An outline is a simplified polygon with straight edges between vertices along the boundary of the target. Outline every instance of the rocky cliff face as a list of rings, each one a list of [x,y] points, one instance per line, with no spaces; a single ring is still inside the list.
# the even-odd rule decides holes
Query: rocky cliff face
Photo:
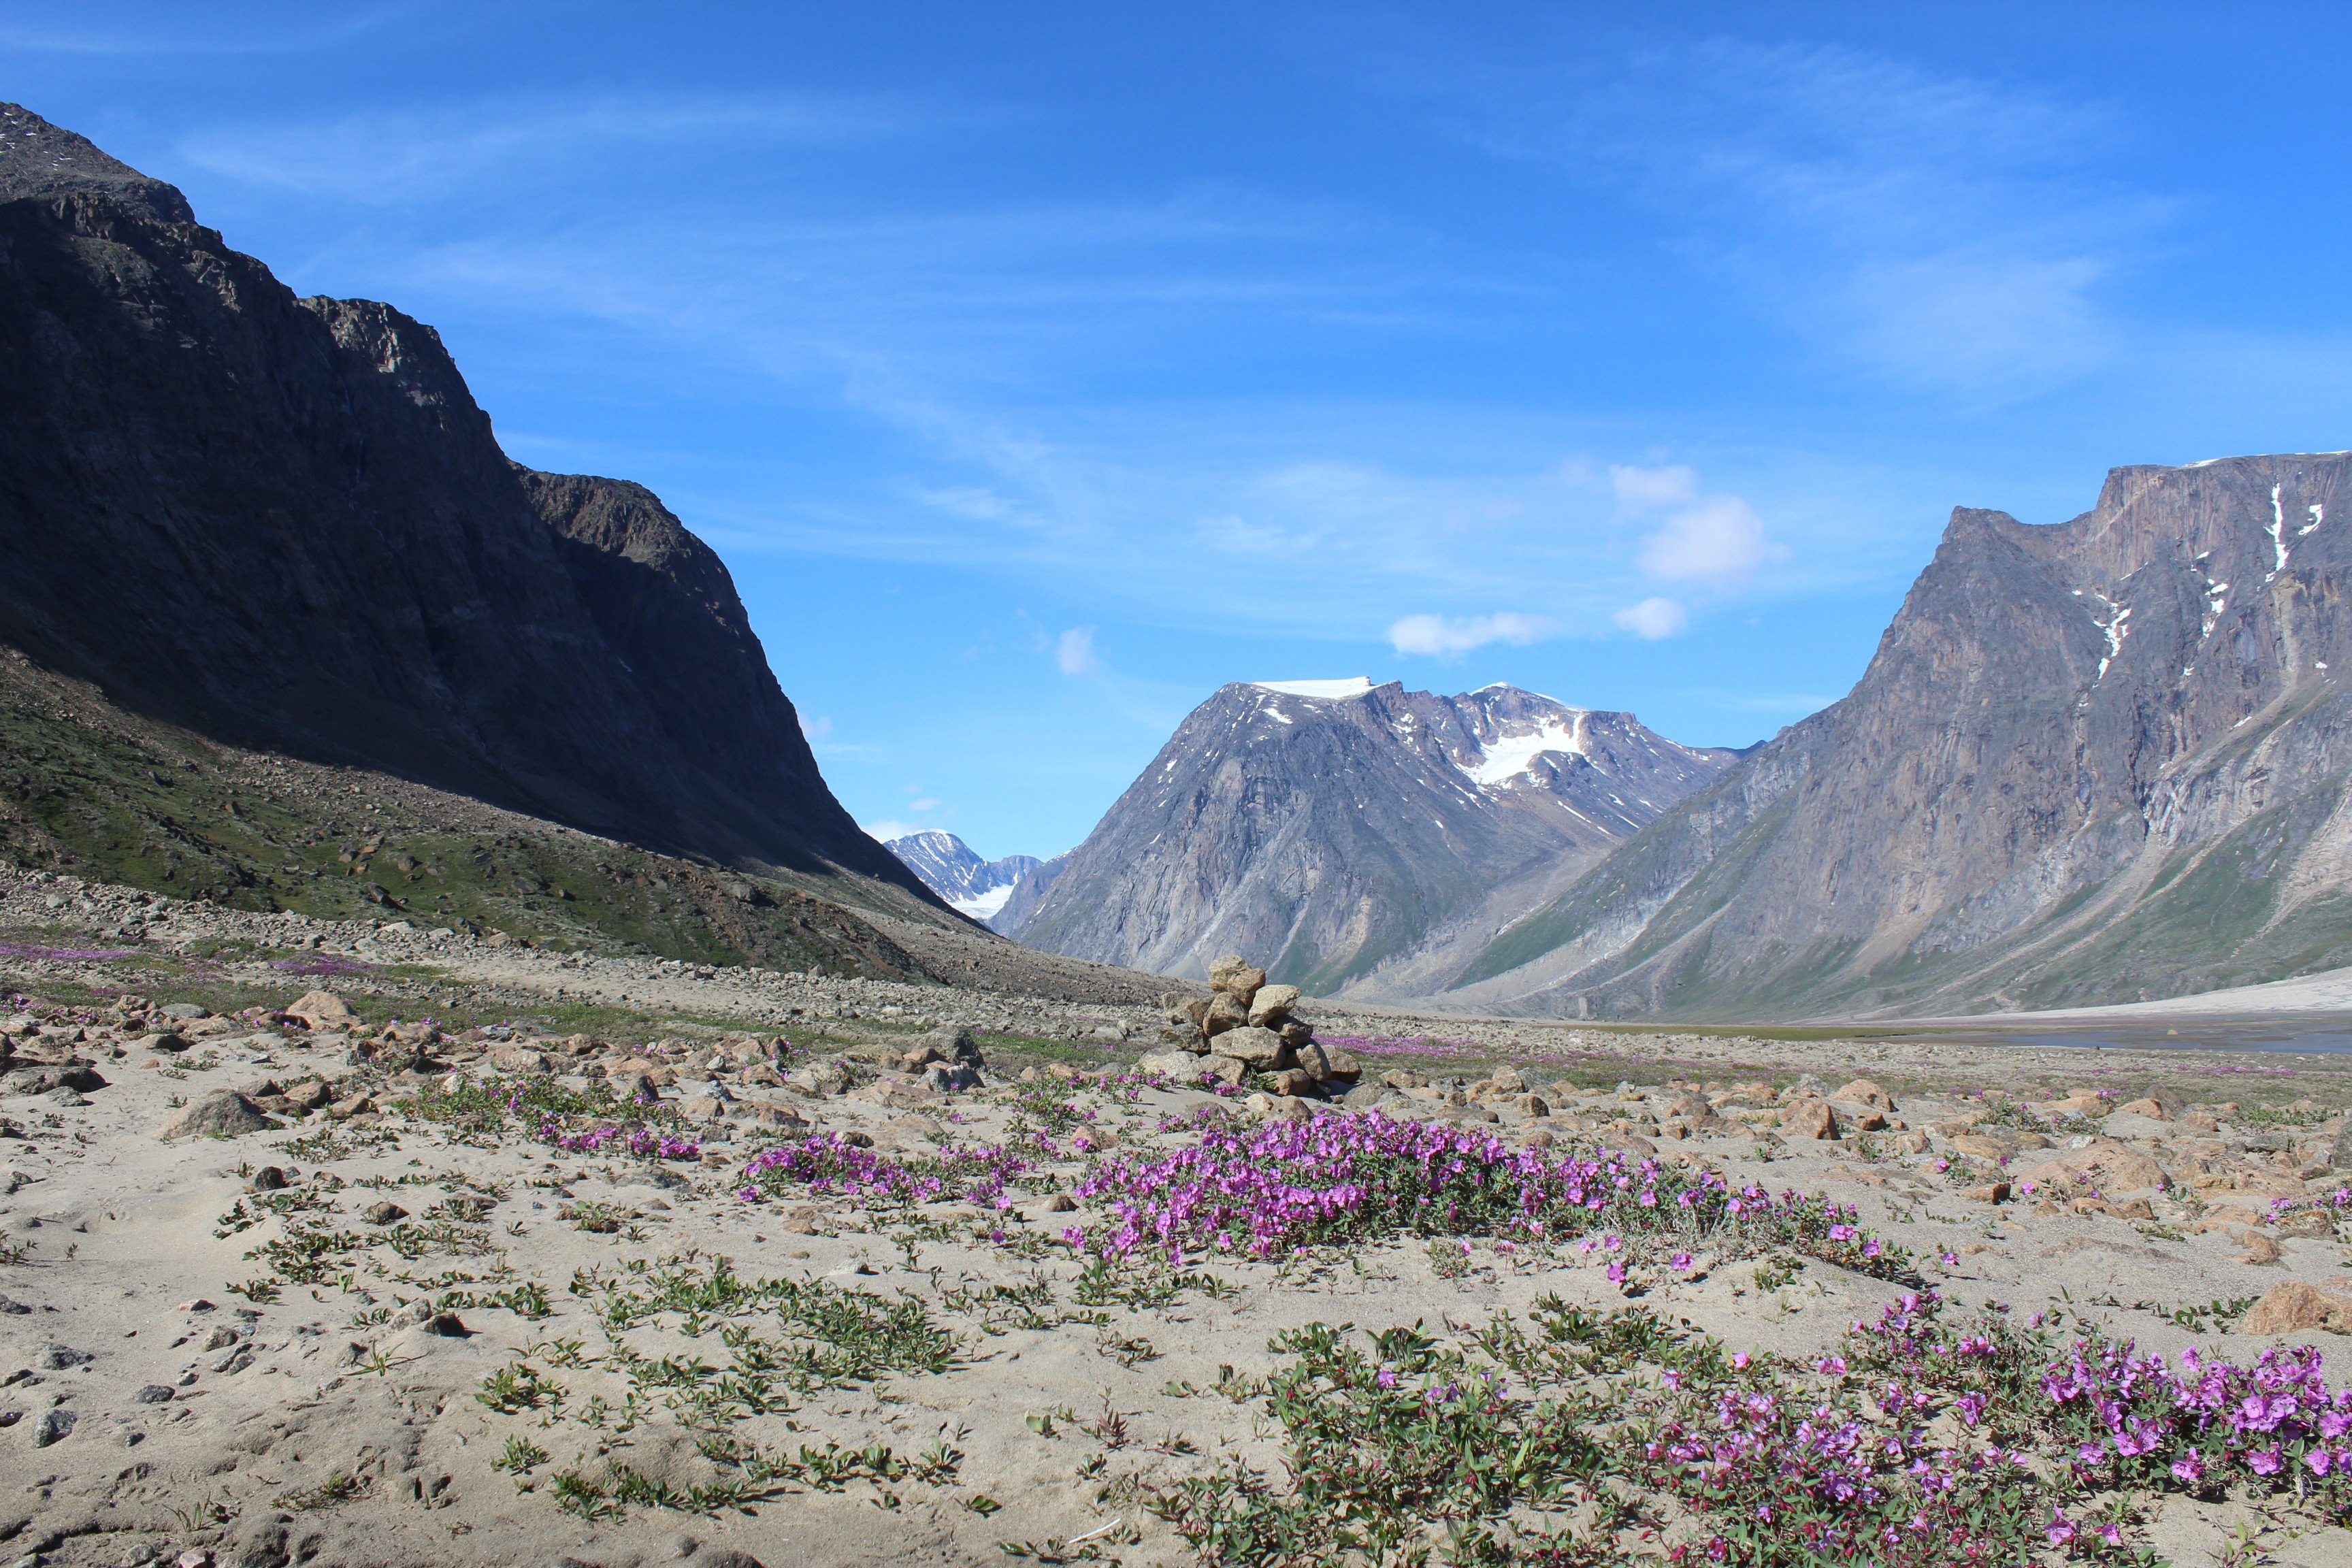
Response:
[[[1194,711],[1054,879],[1013,935],[1046,950],[1187,976],[1203,976],[1215,955],[1231,951],[1267,953],[1274,978],[1321,993],[1349,987],[1368,994],[1412,989],[1468,931],[1489,932],[1496,908],[1522,913],[1556,882],[1590,864],[1733,761],[1734,752],[1685,749],[1644,729],[1630,715],[1577,709],[1504,685],[1454,698],[1360,681],[1227,685]]]
[[[2352,652],[2346,606],[2352,456],[2326,454],[2239,458],[2183,468],[2116,468],[2094,510],[2066,523],[2030,528],[2000,512],[1960,509],[1852,694],[1760,748],[1717,783],[1657,820],[1550,906],[1500,935],[1458,980],[1457,1000],[1571,1016],[1790,1016],[1853,1012],[1933,1013],[2135,1000],[2274,978],[2352,963],[2351,710],[2341,679]]]
[[[614,480],[536,474],[509,463],[435,331],[382,303],[296,298],[258,263],[197,224],[181,195],[16,106],[0,106],[0,640],[139,714],[242,746],[374,769],[661,849],[828,877],[847,871],[930,898],[831,797],[719,560],[642,488]]]

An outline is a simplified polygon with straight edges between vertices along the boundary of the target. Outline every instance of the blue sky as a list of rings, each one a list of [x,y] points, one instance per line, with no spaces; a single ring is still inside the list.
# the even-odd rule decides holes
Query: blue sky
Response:
[[[1079,840],[1190,708],[1225,680],[1365,675],[1450,692],[1505,679],[1703,743],[1749,743],[1846,690],[1957,503],[2051,522],[2088,508],[2107,466],[2352,445],[2343,156],[2352,109],[2335,87],[2352,18],[2342,5],[1726,6],[1160,5],[0,5],[1,91],[187,191],[201,216],[301,291],[386,299],[441,329],[511,455],[538,467],[641,479],[724,554],[836,791],[862,822],[948,826],[985,854],[1054,853]]]

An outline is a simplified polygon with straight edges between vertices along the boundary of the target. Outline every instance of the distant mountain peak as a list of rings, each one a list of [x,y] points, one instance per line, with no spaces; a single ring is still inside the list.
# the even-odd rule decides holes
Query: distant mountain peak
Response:
[[[1523,912],[1735,760],[1732,752],[1683,747],[1642,727],[1631,714],[1577,708],[1503,683],[1450,698],[1363,679],[1233,683],[1198,707],[1057,874],[995,923],[1030,944],[1178,974],[1201,974],[1216,953],[1236,950],[1265,958],[1276,978],[1311,987],[1436,988],[1422,973],[1456,942],[1484,942],[1497,922]]]
[[[886,841],[885,847],[951,907],[973,920],[986,923],[1004,907],[1021,879],[1043,864],[1037,858],[1018,855],[993,861],[984,859],[953,833],[933,828]]]

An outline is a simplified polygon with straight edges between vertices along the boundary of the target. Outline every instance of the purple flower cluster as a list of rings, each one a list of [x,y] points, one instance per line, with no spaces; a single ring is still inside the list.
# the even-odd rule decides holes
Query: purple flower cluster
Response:
[[[355,960],[331,954],[320,954],[273,962],[269,967],[281,972],[308,976],[331,976],[373,973],[375,966]]]
[[[767,1149],[747,1163],[738,1197],[749,1203],[773,1194],[786,1184],[801,1184],[814,1193],[840,1194],[877,1205],[924,1204],[957,1195],[998,1210],[1013,1206],[1007,1185],[1035,1163],[1029,1156],[1010,1147],[988,1145],[950,1146],[919,1167],[893,1161],[836,1131],[816,1133]],[[1038,1147],[1050,1157],[1051,1145],[1039,1139]]]
[[[134,948],[67,948],[0,941],[0,957],[42,961],[72,962],[99,962],[118,960],[139,955],[141,950]]]
[[[1377,1110],[1242,1126],[1205,1126],[1196,1145],[1104,1158],[1077,1187],[1079,1197],[1107,1201],[1112,1222],[1092,1237],[1074,1230],[1065,1236],[1100,1256],[1214,1250],[1267,1257],[1321,1243],[1362,1240],[1399,1231],[1445,1236],[1485,1235],[1556,1241],[1601,1228],[1693,1242],[1725,1234],[1782,1241],[1871,1272],[1896,1273],[1901,1256],[1853,1226],[1853,1211],[1821,1199],[1730,1188],[1718,1173],[1681,1169],[1607,1151],[1555,1154],[1512,1147],[1489,1132],[1387,1116]]]
[[[595,1153],[615,1145],[622,1152],[636,1157],[669,1160],[698,1160],[702,1152],[698,1139],[673,1137],[642,1126],[625,1127],[605,1124],[576,1132],[565,1131],[560,1121],[552,1116],[543,1117],[536,1132],[541,1141],[572,1153]]]

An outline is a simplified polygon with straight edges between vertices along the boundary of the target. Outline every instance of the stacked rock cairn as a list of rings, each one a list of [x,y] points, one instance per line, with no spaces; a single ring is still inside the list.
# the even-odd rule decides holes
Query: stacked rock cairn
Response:
[[[1334,1098],[1354,1087],[1361,1068],[1345,1051],[1316,1042],[1311,1026],[1295,1015],[1302,994],[1295,985],[1266,984],[1265,972],[1235,954],[1216,959],[1210,969],[1211,993],[1205,999],[1171,992],[1162,999],[1168,1009],[1161,1033],[1166,1047],[1138,1065],[1190,1082],[1205,1082],[1232,1089],[1253,1088],[1274,1099],[1298,1100]]]

